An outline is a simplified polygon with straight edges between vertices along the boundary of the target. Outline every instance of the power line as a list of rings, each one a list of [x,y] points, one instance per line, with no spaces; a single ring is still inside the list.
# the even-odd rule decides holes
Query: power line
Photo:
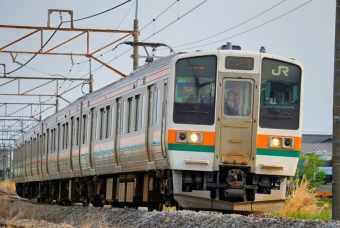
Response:
[[[127,16],[131,10],[136,1],[136,0],[134,2],[129,9],[121,21],[116,28],[117,29],[118,29]],[[104,43],[101,47],[103,47],[107,42],[113,35],[112,33],[111,35]]]
[[[185,44],[177,46],[172,47],[174,48],[181,47],[189,45],[212,38],[226,32],[231,30],[250,21],[263,14],[269,11],[279,5],[286,1],[287,0],[284,0],[266,10],[247,20],[228,29],[214,35],[207,37],[203,39],[192,42]]]
[[[159,17],[172,7],[176,2],[177,2],[179,1],[175,0],[172,4],[161,13],[155,18],[146,25],[141,29],[139,30],[141,31],[148,26],[153,22],[155,22],[158,17]]]
[[[45,43],[39,50],[36,54],[31,57],[28,61],[16,69],[10,72],[6,73],[6,74],[10,74],[22,68],[23,67],[36,57],[39,52],[41,52],[41,51],[49,42],[55,34],[58,31],[56,30],[55,30],[48,40]],[[61,22],[58,27],[59,29],[60,27],[61,26],[63,22]],[[0,72],[1,74],[5,74],[4,73]]]
[[[188,14],[200,6],[208,0],[206,0],[204,1],[193,8],[184,14],[183,16],[179,17],[175,20],[161,29],[157,32],[143,40],[142,42],[148,39],[162,31],[166,28],[173,24],[174,23]],[[105,63],[107,64],[115,60],[121,56],[125,54],[131,50],[133,48],[131,48],[129,49],[118,56],[114,58],[107,62]],[[172,7],[170,6],[174,5],[175,1],[173,4],[171,5],[164,11],[158,16],[155,18],[157,18],[170,8]],[[96,71],[102,67],[103,66],[99,66],[99,67],[93,70],[92,69],[92,73]],[[82,78],[86,76],[90,74],[86,74],[81,77]],[[150,24],[150,23],[143,27],[144,28]],[[117,46],[113,49],[114,50]],[[106,51],[105,55],[107,53]]]
[[[110,11],[119,7],[131,1],[132,0],[129,0],[121,4],[109,9],[93,15],[78,19],[74,20],[73,19],[73,22],[78,21],[83,20],[97,16]],[[72,22],[72,21],[65,21],[64,23]]]
[[[296,10],[309,3],[313,1],[314,0],[311,0],[307,2],[285,13],[275,18],[257,26],[252,28],[245,31],[232,36],[225,38],[224,39],[209,43],[197,46],[181,49],[178,50],[185,50],[195,48],[197,48],[213,44],[218,43],[222,41],[224,41],[228,39],[233,38],[237,36],[241,35],[258,28],[263,26],[284,16]]]
[[[189,11],[187,12],[183,15],[179,17],[175,20],[164,27],[155,33],[143,40],[142,42],[148,39],[157,34],[168,27],[182,18],[197,8],[206,2],[208,0],[206,0],[204,1],[193,8]]]

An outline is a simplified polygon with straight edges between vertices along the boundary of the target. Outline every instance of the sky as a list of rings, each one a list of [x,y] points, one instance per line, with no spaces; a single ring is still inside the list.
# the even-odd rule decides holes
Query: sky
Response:
[[[335,0],[211,0],[207,1],[201,0],[139,0],[137,15],[140,31],[139,41],[165,43],[173,48],[175,52],[185,52],[215,49],[228,42],[241,46],[242,50],[257,51],[264,45],[268,53],[296,59],[305,66],[305,84],[303,108],[303,134],[332,134],[333,79],[334,65]],[[105,1],[75,0],[60,0],[56,1],[36,0],[25,1],[19,0],[0,0],[0,25],[13,25],[47,27],[48,9],[73,10],[74,20],[97,14],[121,4],[128,0]],[[91,69],[94,79],[94,91],[110,83],[118,80],[122,77],[93,60],[89,62],[87,57],[77,56],[64,56],[38,55],[25,66],[9,75],[11,76],[58,77],[87,78]],[[74,22],[74,28],[133,30],[133,21],[136,15],[136,0],[131,0],[120,7],[91,18]],[[115,44],[93,55],[97,58],[123,73],[127,75],[133,70],[132,51],[130,46],[121,45],[112,51]],[[120,38],[126,34],[90,33],[90,53]],[[40,32],[5,49],[9,51],[38,51],[40,47]],[[48,84],[29,93],[38,94],[55,94],[57,86],[60,93],[72,88],[81,81],[69,81]],[[83,35],[53,51],[68,53],[87,53],[86,36]],[[6,45],[33,31],[16,29],[0,28],[0,49]],[[57,31],[43,49],[47,50],[79,34],[79,32],[65,32]],[[66,13],[51,13],[51,27],[58,27],[60,23],[62,28],[70,28],[70,16]],[[39,96],[0,96],[0,103],[11,102],[30,102],[39,103]],[[0,53],[0,64],[6,64],[6,73],[17,69],[20,65],[13,62],[10,53]],[[78,87],[63,95],[64,99],[72,102],[89,90],[86,84],[82,89]],[[37,80],[21,80],[20,92],[27,91],[49,81]],[[0,93],[18,93],[18,82],[15,81],[0,87]],[[39,113],[41,107],[33,104],[32,109],[27,108],[12,114],[21,116]],[[8,105],[6,111],[4,106],[0,108],[0,116],[22,109],[23,105]],[[15,60],[22,64],[28,61],[33,55],[19,54]],[[41,102],[55,103],[55,97],[41,96]],[[169,49],[157,50],[156,56],[169,56]],[[55,107],[42,113],[43,119],[54,113]],[[53,31],[44,31],[44,43],[52,36]],[[69,104],[60,98],[60,110]],[[0,79],[0,84],[7,83],[9,79]],[[146,55],[144,50],[140,48],[140,55]],[[139,64],[143,66],[145,59],[140,59]],[[1,65],[0,72],[4,72]]]

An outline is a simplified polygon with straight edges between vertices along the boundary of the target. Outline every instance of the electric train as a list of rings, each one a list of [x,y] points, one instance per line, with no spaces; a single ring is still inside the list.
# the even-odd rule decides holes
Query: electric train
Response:
[[[146,207],[159,210],[164,206],[175,206],[180,209],[250,212],[277,211],[285,201],[287,177],[295,175],[301,148],[302,111],[304,70],[302,65],[296,60],[266,53],[245,51],[229,44],[217,50],[179,53],[150,62],[132,72],[128,76],[94,92],[82,96],[63,109],[45,119],[16,140],[14,156],[14,178],[19,196],[34,198],[41,202],[54,202],[67,205],[76,202],[100,206],[108,204],[119,207]]]

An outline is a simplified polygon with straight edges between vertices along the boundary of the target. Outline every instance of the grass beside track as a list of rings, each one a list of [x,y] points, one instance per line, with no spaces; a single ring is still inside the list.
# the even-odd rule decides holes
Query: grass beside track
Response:
[[[332,200],[327,198],[320,198],[315,197],[314,193],[314,189],[308,188],[309,182],[303,179],[299,182],[291,192],[291,195],[287,197],[285,204],[279,212],[271,213],[269,214],[279,217],[295,218],[299,219],[314,220],[332,220]]]
[[[0,189],[4,189],[12,191],[15,191],[16,187],[15,189],[15,182],[9,179],[5,179],[1,181],[0,182]]]

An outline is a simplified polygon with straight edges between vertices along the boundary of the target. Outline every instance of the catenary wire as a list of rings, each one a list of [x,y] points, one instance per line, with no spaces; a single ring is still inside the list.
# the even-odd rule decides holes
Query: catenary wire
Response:
[[[26,65],[37,56],[38,53],[41,52],[41,51],[49,42],[56,33],[59,30],[55,30],[48,40],[45,43],[36,54],[31,57],[28,61],[16,69],[10,72],[6,73],[6,74],[10,74],[14,72],[15,72],[20,69]],[[61,22],[58,27],[59,29],[60,27],[63,23],[64,22],[62,22]],[[1,74],[5,74],[4,73],[0,72]]]
[[[73,22],[78,21],[83,20],[97,16],[110,11],[119,7],[131,1],[132,0],[128,0],[128,1],[122,3],[116,6],[109,9],[93,15],[78,19],[74,20],[73,19]],[[65,21],[64,23],[72,22],[72,21]]]
[[[142,42],[148,39],[162,31],[168,27],[182,18],[197,8],[206,2],[208,1],[206,0],[202,2],[187,12],[183,15],[179,17],[175,20],[164,27],[155,33],[143,40]]]
[[[213,44],[218,43],[225,40],[236,37],[237,36],[244,34],[258,28],[263,26],[282,17],[296,10],[313,1],[314,0],[309,0],[311,1],[306,2],[295,8],[277,17],[259,25],[245,31],[237,34],[220,40],[205,44],[192,47],[181,49],[177,49],[180,50],[185,50],[195,48],[197,48]]]
[[[245,21],[223,31],[211,36],[196,41],[181,45],[177,46],[172,47],[175,48],[176,48],[185,46],[200,42],[214,37],[224,33],[242,25],[252,20],[269,11],[286,1],[287,0],[284,0],[280,2],[264,11],[256,15]]]
[[[134,2],[129,9],[121,21],[116,28],[117,29],[118,29],[125,19],[131,10],[134,5],[136,1],[136,0]],[[111,36],[103,43],[101,47],[103,47],[113,35],[112,33]]]
[[[178,18],[172,22],[161,29],[157,32],[143,40],[142,42],[148,39],[157,34],[174,23],[188,14],[194,10],[207,1],[208,0],[206,0],[204,1],[193,8],[187,12],[182,16]],[[113,61],[123,55],[130,51],[133,48],[131,48],[129,49],[106,63],[107,64]],[[99,67],[91,71],[93,73],[95,71],[96,71],[102,67],[103,66],[99,66]],[[86,74],[81,77],[82,78],[86,76],[90,74]],[[174,4],[174,2],[171,6],[166,9],[167,10]],[[160,14],[160,15],[164,13],[165,11]],[[146,27],[145,25],[144,28]]]

